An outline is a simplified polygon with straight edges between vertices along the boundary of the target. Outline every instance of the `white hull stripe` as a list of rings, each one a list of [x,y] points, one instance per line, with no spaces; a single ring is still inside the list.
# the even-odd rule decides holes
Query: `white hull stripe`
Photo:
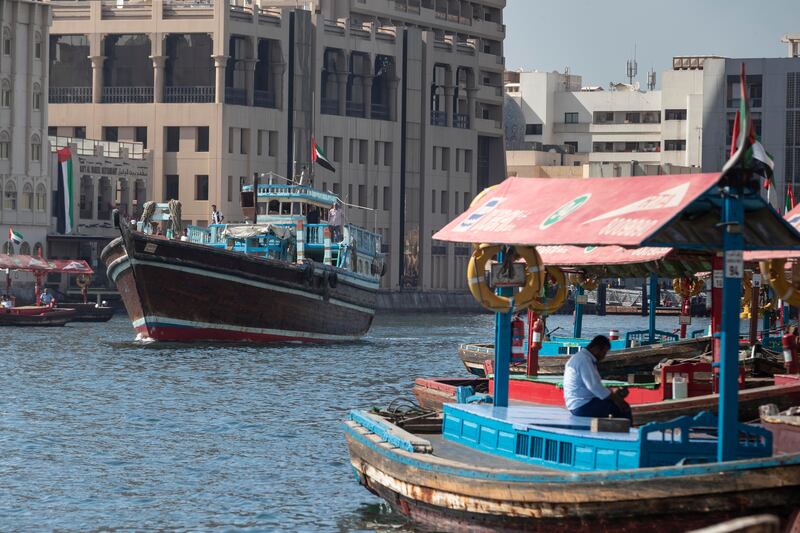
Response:
[[[214,278],[266,289],[293,295],[317,301],[324,301],[323,296],[312,294],[302,291],[262,282],[255,281],[233,276],[195,268],[137,259],[130,259],[126,257],[114,261],[108,266],[109,275],[115,283],[120,273],[132,265],[143,265],[185,272],[201,276]],[[371,315],[375,314],[375,310],[339,300],[331,297],[328,302],[335,305]]]
[[[163,327],[186,328],[211,329],[266,335],[277,336],[289,338],[298,338],[337,341],[348,341],[361,339],[361,335],[337,335],[309,332],[247,327],[225,324],[208,323],[170,318],[152,315],[132,321],[133,328],[150,327]]]

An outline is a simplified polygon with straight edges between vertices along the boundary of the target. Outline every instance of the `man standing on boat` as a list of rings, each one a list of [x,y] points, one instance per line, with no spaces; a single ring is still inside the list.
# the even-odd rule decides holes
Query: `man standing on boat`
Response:
[[[337,243],[341,241],[342,237],[342,212],[337,208],[338,202],[333,205],[329,211],[328,218],[328,225],[330,225],[332,241]]]
[[[586,417],[605,418],[611,416],[617,418],[631,418],[630,409],[620,395],[603,386],[597,366],[599,362],[603,360],[610,349],[610,341],[606,336],[598,335],[586,346],[572,356],[565,366],[563,386],[566,407],[573,415]]]
[[[224,217],[221,212],[217,210],[217,206],[216,205],[212,205],[211,222],[213,224],[221,224],[224,219]]]

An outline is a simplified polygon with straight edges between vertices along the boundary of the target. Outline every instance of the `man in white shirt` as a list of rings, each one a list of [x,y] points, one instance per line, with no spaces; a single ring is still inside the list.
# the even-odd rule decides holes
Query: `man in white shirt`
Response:
[[[212,205],[211,222],[213,224],[221,224],[224,219],[224,217],[221,212],[217,210],[217,206],[216,205]]]
[[[342,237],[342,214],[339,208],[338,210],[336,203],[330,209],[328,215],[328,224],[331,230],[331,235],[332,241],[337,243],[341,241]]]
[[[630,411],[621,396],[604,387],[597,367],[598,362],[602,361],[610,349],[610,342],[607,337],[600,335],[593,338],[589,345],[579,351],[571,357],[565,366],[563,387],[566,407],[572,414],[578,416],[602,418],[611,416],[617,418],[631,418]]]

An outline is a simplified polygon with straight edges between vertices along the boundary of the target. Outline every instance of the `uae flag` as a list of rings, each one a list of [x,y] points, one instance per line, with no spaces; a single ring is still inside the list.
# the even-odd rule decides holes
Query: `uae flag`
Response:
[[[13,242],[13,243],[17,245],[21,245],[24,240],[24,238],[22,234],[16,231],[12,228],[10,228],[9,231],[9,240]]]
[[[733,167],[738,165],[751,171],[765,180],[765,188],[769,188],[773,181],[774,160],[760,142],[753,127],[748,98],[748,89],[744,64],[742,62],[740,72],[740,107],[735,116],[733,127],[730,156],[722,170],[722,175]]]
[[[58,166],[58,179],[57,208],[57,232],[61,234],[68,234],[72,232],[74,219],[74,188],[73,171],[71,153],[69,147],[57,150]]]
[[[784,215],[790,211],[794,208],[795,204],[795,199],[792,184],[788,184],[786,193],[785,198]]]
[[[324,168],[332,172],[335,172],[335,169],[331,162],[328,160],[323,150],[319,146],[316,142],[315,138],[312,137],[312,162],[317,163]]]

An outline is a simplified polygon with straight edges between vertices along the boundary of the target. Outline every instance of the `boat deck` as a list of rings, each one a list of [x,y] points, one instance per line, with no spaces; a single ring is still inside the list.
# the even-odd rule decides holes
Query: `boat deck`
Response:
[[[428,440],[433,446],[432,456],[466,465],[472,465],[489,468],[506,469],[529,472],[556,472],[557,470],[505,458],[487,453],[447,440],[440,434],[419,434],[418,436]]]

